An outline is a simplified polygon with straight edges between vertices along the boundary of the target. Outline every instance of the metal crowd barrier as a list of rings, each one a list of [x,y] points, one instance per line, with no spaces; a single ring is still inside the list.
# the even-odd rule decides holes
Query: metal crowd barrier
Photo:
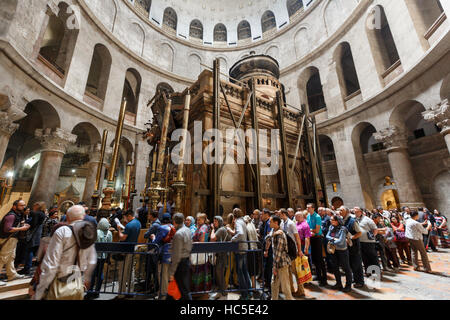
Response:
[[[159,293],[159,286],[160,280],[158,276],[159,249],[158,245],[149,243],[137,243],[115,242],[113,243],[96,243],[95,247],[98,255],[97,266],[94,272],[94,277],[88,293],[134,296],[140,296],[144,298],[151,298],[156,297]]]
[[[160,248],[156,244],[144,243],[96,243],[95,247],[99,258],[94,273],[94,277],[88,293],[134,296],[146,299],[153,299],[161,295],[161,285],[163,273],[161,266]],[[264,279],[262,275],[263,265],[263,249],[260,241],[249,241],[245,243],[256,245],[256,249],[250,249],[243,251],[239,251],[239,242],[216,242],[194,243],[191,255],[191,296],[217,293],[226,294],[240,292],[239,281],[236,270],[236,255],[240,254],[245,255],[249,276],[260,277],[262,284],[255,280],[256,286],[252,287],[251,281],[248,291],[256,299],[264,298]],[[171,244],[166,244],[169,248],[169,253]]]

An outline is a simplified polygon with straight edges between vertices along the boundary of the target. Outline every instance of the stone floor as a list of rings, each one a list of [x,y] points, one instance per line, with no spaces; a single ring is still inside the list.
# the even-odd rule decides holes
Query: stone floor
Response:
[[[398,272],[383,272],[381,280],[377,289],[370,289],[366,287],[359,289],[354,289],[349,293],[345,293],[317,286],[317,282],[313,282],[304,287],[307,295],[306,300],[416,300],[446,300],[450,299],[450,249],[441,249],[436,253],[433,252],[428,254],[433,271],[433,275],[422,272],[414,271],[412,266],[403,265]],[[7,283],[9,288],[4,287],[0,289],[0,300],[7,299],[24,299],[26,295],[28,280],[19,280]],[[226,297],[221,298],[221,300],[237,300],[240,295],[231,293]],[[115,296],[108,294],[101,294],[99,300],[109,300]],[[328,275],[330,286],[335,283],[333,275]],[[194,297],[199,300],[208,299],[207,295]],[[344,276],[342,282],[345,283]],[[281,293],[281,300],[283,296]]]
[[[439,252],[435,253],[427,253],[433,270],[433,274],[422,272],[414,271],[412,266],[402,265],[398,272],[383,272],[381,280],[377,289],[370,289],[367,287],[360,289],[354,289],[349,293],[343,293],[343,292],[320,287],[314,282],[305,286],[305,291],[307,296],[306,300],[389,300],[450,300],[450,249],[443,249],[439,248]],[[328,282],[331,286],[335,284],[334,276],[328,275]],[[229,294],[227,299],[232,300],[238,299],[239,296],[235,294]],[[345,285],[345,276],[341,280]],[[299,298],[296,300],[305,300]]]

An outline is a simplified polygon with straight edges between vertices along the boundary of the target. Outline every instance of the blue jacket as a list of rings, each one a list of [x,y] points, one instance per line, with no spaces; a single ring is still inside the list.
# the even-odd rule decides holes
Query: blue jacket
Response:
[[[171,263],[171,256],[169,252],[170,243],[165,244],[162,240],[166,237],[170,230],[170,224],[166,224],[159,227],[154,240],[151,242],[158,245],[160,249],[160,252],[161,262],[167,264]]]
[[[159,219],[156,219],[151,225],[149,229],[147,231],[144,236],[144,238],[148,239],[149,238],[151,234],[157,234],[159,227],[160,229],[161,224]]]
[[[336,250],[341,250],[343,251],[347,249],[347,243],[346,239],[348,230],[343,226],[341,226],[338,230],[335,226],[330,226],[330,228],[326,237],[327,239],[328,240],[336,246]],[[334,239],[337,238],[337,240]]]

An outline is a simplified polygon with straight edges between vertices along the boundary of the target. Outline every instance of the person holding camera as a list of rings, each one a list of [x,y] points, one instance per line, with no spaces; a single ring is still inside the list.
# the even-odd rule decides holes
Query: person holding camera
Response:
[[[8,279],[10,281],[24,278],[24,276],[17,273],[14,264],[16,247],[18,239],[17,237],[17,233],[23,231],[27,231],[31,226],[21,221],[21,215],[26,205],[23,200],[15,200],[10,211],[5,215],[0,224],[0,270],[2,270],[5,265]],[[6,286],[5,282],[0,281],[0,286]]]

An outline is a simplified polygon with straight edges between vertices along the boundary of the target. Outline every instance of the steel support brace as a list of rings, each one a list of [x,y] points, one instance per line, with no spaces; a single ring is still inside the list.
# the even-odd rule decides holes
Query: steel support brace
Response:
[[[325,205],[327,208],[329,203],[328,200],[327,193],[323,173],[322,163],[321,159],[322,159],[319,141],[318,138],[316,126],[316,120],[313,116],[312,121],[314,142],[316,158],[316,162],[318,169],[318,173],[321,185],[322,191],[324,198]]]
[[[261,180],[260,162],[259,133],[259,127],[257,113],[256,85],[256,79],[252,77],[251,82],[251,89],[252,93],[251,102],[252,126],[256,133],[256,165],[254,165],[256,170],[256,176],[254,180],[254,188],[256,195],[255,204],[255,208],[262,209],[262,203]]]
[[[289,167],[287,149],[286,142],[287,144],[286,137],[284,123],[283,104],[284,105],[282,98],[281,92],[277,91],[276,99],[277,109],[277,118],[280,131],[280,135],[282,154],[283,164],[282,171],[285,188],[284,192],[286,193],[286,198],[289,207],[293,205],[293,200],[292,202],[290,188],[288,177],[288,171]]]
[[[221,60],[217,59],[214,61],[213,74],[213,128],[219,130],[220,128],[220,61]],[[220,186],[219,165],[217,162],[217,150],[214,151],[216,160],[212,166],[212,190],[213,188],[211,203],[212,201],[212,213],[211,217],[219,214],[220,210]]]

